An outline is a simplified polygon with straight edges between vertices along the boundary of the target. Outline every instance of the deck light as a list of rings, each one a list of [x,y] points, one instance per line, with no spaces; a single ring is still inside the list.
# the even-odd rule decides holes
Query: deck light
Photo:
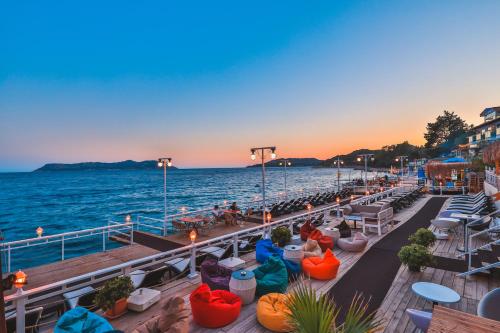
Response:
[[[370,194],[369,190],[368,192],[367,190],[365,194],[368,196]]]
[[[266,215],[267,223],[270,223],[272,218],[272,216],[270,212],[269,211]]]
[[[399,162],[399,158],[397,158],[396,157],[395,162]]]
[[[42,237],[43,232],[43,228],[39,226],[36,230],[36,233],[38,237]]]
[[[359,157],[355,160],[357,160],[357,162],[361,162],[361,157]]]
[[[172,159],[171,158],[167,158],[167,166],[170,167],[172,166]]]
[[[126,215],[125,220],[126,223],[130,223],[131,221],[131,215],[127,214],[129,215]]]
[[[312,207],[313,206],[309,203],[307,203],[306,207],[309,212],[311,211]]]
[[[354,197],[356,196],[352,195],[350,197],[352,202],[353,199],[354,201]]]
[[[19,270],[16,274],[15,272],[15,276],[13,284],[17,289],[21,290],[23,287],[23,286],[27,284],[27,276],[23,271]]]
[[[194,229],[189,233],[189,237],[190,239],[192,244],[194,244],[197,237],[197,233],[195,229]]]
[[[271,159],[275,159],[276,157],[275,148],[271,148]]]
[[[337,197],[336,199],[336,203],[339,204],[340,202],[340,197]]]
[[[255,149],[254,151],[252,148],[251,153],[251,159],[254,160],[256,159]]]

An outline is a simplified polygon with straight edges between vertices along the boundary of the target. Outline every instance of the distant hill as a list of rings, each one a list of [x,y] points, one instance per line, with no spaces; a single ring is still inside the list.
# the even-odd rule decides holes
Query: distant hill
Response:
[[[292,167],[302,167],[309,166],[313,167],[318,166],[324,161],[314,158],[289,158],[286,160],[290,161]],[[272,160],[265,163],[266,167],[277,167],[281,166],[279,164],[283,162],[286,159],[281,158],[281,159]],[[259,167],[261,166],[260,162],[259,164],[255,164],[247,167]]]
[[[40,168],[34,170],[34,172],[51,171],[62,171],[105,170],[135,170],[154,169],[158,168],[157,161],[155,160],[149,160],[140,162],[129,160],[118,162],[87,162],[66,164],[64,163],[52,163],[46,164]],[[175,169],[175,167],[169,167]]]

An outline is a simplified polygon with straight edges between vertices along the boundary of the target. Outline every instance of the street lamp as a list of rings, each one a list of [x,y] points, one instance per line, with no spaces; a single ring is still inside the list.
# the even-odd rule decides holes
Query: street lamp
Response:
[[[401,177],[403,177],[403,173],[404,163],[405,160],[408,161],[408,156],[406,155],[400,155],[395,158],[395,162],[399,162],[400,160],[401,166]]]
[[[283,166],[284,168],[284,184],[285,196],[286,200],[288,200],[287,189],[287,166],[291,166],[291,162],[287,159],[283,159],[285,160],[279,162],[279,166]]]
[[[265,153],[270,150],[270,158],[274,160],[276,157],[276,148],[275,146],[271,146],[269,147],[260,147],[252,148],[250,149],[251,153],[251,158],[252,160],[256,160],[256,154],[260,154],[261,158],[262,174],[262,200],[263,214],[262,216],[264,225],[266,222],[266,208],[265,185]]]
[[[340,165],[343,165],[344,163],[344,161],[340,160],[340,158],[341,157],[337,156],[337,160],[335,162],[334,160],[334,165],[337,165],[337,191],[340,191]]]
[[[158,167],[163,167],[164,175],[164,204],[164,216],[163,231],[163,235],[166,236],[167,226],[167,200],[166,179],[166,173],[167,167],[171,167],[172,165],[172,158],[168,157],[158,158]]]
[[[364,159],[365,169],[365,192],[368,192],[367,175],[367,169],[368,159],[371,159],[369,160],[374,161],[374,154],[359,154],[356,161],[361,162],[363,158]]]

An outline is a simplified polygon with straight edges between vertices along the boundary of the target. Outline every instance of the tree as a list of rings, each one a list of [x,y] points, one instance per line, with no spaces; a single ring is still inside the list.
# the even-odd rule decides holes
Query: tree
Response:
[[[452,142],[459,138],[464,136],[471,128],[466,122],[453,112],[444,110],[443,114],[438,116],[434,122],[427,124],[427,132],[423,135],[427,142],[426,141],[425,148],[435,149],[448,142]]]

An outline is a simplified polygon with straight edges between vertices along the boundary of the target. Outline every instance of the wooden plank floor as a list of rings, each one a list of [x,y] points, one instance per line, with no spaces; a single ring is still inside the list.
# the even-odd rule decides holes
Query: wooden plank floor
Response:
[[[378,311],[378,315],[384,320],[384,332],[390,333],[397,332],[413,332],[415,327],[405,312],[406,308],[423,309],[432,309],[432,304],[426,301],[412,292],[411,286],[414,282],[423,281],[431,282],[444,285],[456,291],[461,297],[460,302],[444,306],[471,314],[476,314],[477,304],[484,294],[491,290],[500,286],[500,281],[490,278],[479,276],[473,276],[465,278],[458,277],[456,272],[447,271],[433,268],[426,268],[423,272],[417,273],[409,272],[407,268],[402,266],[399,270],[394,280],[392,285]],[[432,247],[432,252],[436,255],[452,258],[456,258],[457,253],[457,247],[462,245],[463,236],[461,227],[459,227],[456,234],[447,240],[437,240],[436,244]],[[474,242],[476,246],[483,243],[479,239]],[[429,229],[435,232],[435,228],[432,225]],[[443,207],[447,206],[446,202]]]
[[[28,283],[24,289],[27,290],[48,284],[71,278],[126,262],[158,253],[157,251],[145,246],[135,244],[132,245],[110,250],[103,252],[86,255],[32,268],[26,269],[25,272],[28,276]]]
[[[191,320],[190,332],[220,332],[231,333],[244,332],[248,333],[255,332],[269,332],[262,327],[256,320],[255,314],[256,302],[242,307],[241,313],[237,321],[225,327],[218,329],[208,329],[199,327]],[[337,278],[335,280],[327,281],[310,280],[309,283],[317,290],[321,293],[326,293],[352,266],[365,252],[359,253],[346,252],[336,248],[334,252],[341,262],[341,264]],[[199,277],[191,280],[186,277],[155,288],[162,291],[162,299],[174,296],[174,295],[183,297],[189,308],[189,294],[198,287],[201,282]],[[119,319],[112,321],[112,325],[117,329],[123,330],[125,332],[131,332],[136,326],[157,314],[159,310],[159,305],[157,302],[153,307],[142,313],[135,313],[129,312]],[[395,215],[394,219],[400,221],[390,232],[403,224],[407,221],[419,210],[420,210],[430,197],[426,197],[419,200],[411,207]],[[255,253],[250,253],[241,257],[247,261],[246,266],[247,269],[252,269],[259,266],[255,259]],[[388,233],[379,236],[374,233],[369,233],[369,244],[365,251],[382,238],[386,236]]]

